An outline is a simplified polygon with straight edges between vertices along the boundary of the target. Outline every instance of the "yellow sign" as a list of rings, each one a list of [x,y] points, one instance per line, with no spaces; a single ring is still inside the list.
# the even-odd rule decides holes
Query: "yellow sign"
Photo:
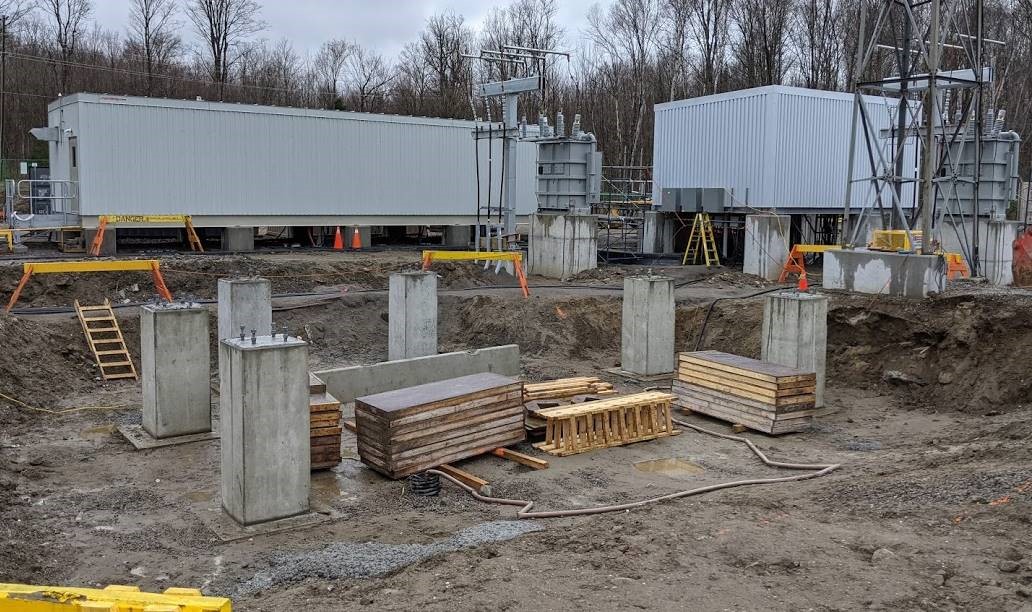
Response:
[[[188,215],[105,215],[101,217],[106,220],[108,224],[125,223],[184,223],[191,217]]]

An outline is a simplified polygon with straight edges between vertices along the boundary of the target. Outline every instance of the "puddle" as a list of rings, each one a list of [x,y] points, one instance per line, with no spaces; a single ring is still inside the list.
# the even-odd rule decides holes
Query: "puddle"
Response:
[[[634,469],[644,472],[674,478],[689,478],[697,476],[705,472],[704,468],[687,460],[679,458],[666,458],[640,462],[634,464]]]
[[[80,431],[80,438],[85,439],[90,439],[104,437],[113,434],[117,429],[116,424],[107,424],[91,427]]]

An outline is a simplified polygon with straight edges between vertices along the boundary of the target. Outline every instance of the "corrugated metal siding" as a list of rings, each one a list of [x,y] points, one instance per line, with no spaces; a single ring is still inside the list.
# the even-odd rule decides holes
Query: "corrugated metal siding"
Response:
[[[733,189],[736,205],[744,205],[747,196],[750,206],[759,209],[822,209],[843,208],[847,178],[849,132],[852,118],[853,99],[851,94],[778,86],[771,86],[657,105],[655,109],[654,191],[656,200],[664,187],[703,187]],[[888,128],[893,120],[890,111],[894,102],[868,96],[865,100],[877,129]],[[854,171],[855,179],[872,175],[862,132],[858,134]],[[866,183],[854,185],[852,205],[871,205],[875,198]],[[913,205],[913,187],[904,188],[904,207]],[[915,146],[908,146],[908,160],[915,160]],[[890,207],[892,198],[886,192],[883,203]],[[914,163],[909,163],[907,172],[914,177]],[[884,156],[889,157],[888,144],[883,142]]]
[[[51,125],[56,125],[63,107],[65,124],[79,136],[82,214],[307,215],[476,215],[476,186],[472,122],[207,103],[107,97],[81,94],[51,107]],[[526,143],[520,145],[517,199],[520,215],[534,210],[535,145]],[[501,144],[495,141],[493,187],[496,199],[501,175]],[[487,144],[481,143],[481,185],[486,200]]]

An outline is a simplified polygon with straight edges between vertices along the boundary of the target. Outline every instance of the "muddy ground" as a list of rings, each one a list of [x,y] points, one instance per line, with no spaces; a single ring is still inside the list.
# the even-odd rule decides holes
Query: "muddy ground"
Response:
[[[616,514],[516,522],[514,508],[482,504],[450,485],[438,499],[414,498],[357,462],[353,437],[345,437],[342,466],[313,476],[312,504],[326,519],[310,528],[224,540],[235,532],[220,521],[217,441],[135,452],[115,426],[139,420],[139,384],[100,382],[74,317],[58,311],[75,300],[126,302],[117,312],[132,349],[139,345],[136,303],[151,299],[149,278],[98,276],[33,278],[20,305],[33,310],[0,318],[0,582],[89,585],[134,584],[152,590],[188,585],[233,598],[236,610],[426,609],[971,610],[1032,610],[1032,416],[1029,367],[1032,296],[1020,290],[996,291],[965,284],[924,302],[831,293],[827,412],[809,432],[776,437],[744,433],[775,460],[842,463],[842,468],[820,479],[722,491]],[[510,278],[463,264],[441,265],[440,341],[442,351],[517,342],[525,376],[537,380],[577,374],[597,374],[628,391],[639,387],[604,372],[620,362],[620,279],[637,268],[606,268],[564,285],[537,278],[531,299],[521,299]],[[361,254],[296,253],[247,257],[162,257],[168,283],[175,293],[210,300],[219,275],[269,274],[276,293],[307,294],[275,300],[274,321],[311,341],[312,368],[374,361],[386,358],[387,273],[415,268],[416,251]],[[631,501],[730,480],[785,475],[763,465],[741,444],[688,431],[676,437],[558,459],[539,473],[491,456],[469,460],[460,466],[491,481],[494,494],[537,501],[535,509],[563,509]],[[739,273],[674,268],[678,281],[677,348],[695,349],[709,304],[771,288]],[[757,357],[762,297],[717,302],[699,346]],[[12,288],[20,269],[0,266],[0,287]],[[726,434],[726,423],[686,416],[687,421]]]

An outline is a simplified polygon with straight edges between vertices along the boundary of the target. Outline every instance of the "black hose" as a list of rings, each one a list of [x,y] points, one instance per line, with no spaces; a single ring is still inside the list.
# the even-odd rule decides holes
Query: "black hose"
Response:
[[[700,351],[703,342],[706,329],[712,313],[716,304],[723,300],[730,300],[747,299],[774,292],[793,288],[790,286],[779,285],[779,286],[750,294],[742,296],[730,296],[717,298],[710,303],[708,308],[693,350]],[[820,283],[816,283],[809,286],[818,287]]]

